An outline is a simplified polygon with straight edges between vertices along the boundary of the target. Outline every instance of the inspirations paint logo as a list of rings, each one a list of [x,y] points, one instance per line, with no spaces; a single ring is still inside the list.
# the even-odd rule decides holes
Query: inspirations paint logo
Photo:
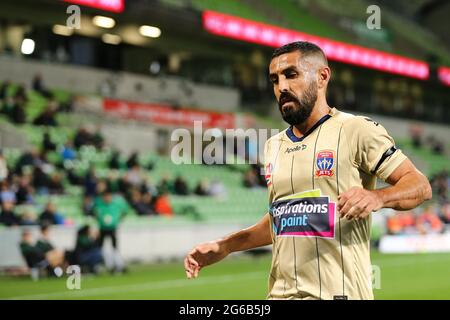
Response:
[[[336,203],[329,200],[329,196],[321,196],[321,190],[317,189],[300,193],[282,198],[272,204],[269,211],[272,216],[274,233],[278,236],[295,236],[333,238],[335,237],[335,223]]]

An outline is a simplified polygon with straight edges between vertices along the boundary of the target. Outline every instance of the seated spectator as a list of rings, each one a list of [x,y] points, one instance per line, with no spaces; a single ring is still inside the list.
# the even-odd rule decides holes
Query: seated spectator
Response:
[[[173,185],[170,181],[169,177],[168,176],[164,176],[160,181],[157,187],[157,190],[158,194],[173,193],[174,190]]]
[[[49,182],[48,189],[50,194],[63,194],[64,192],[64,188],[62,182],[62,177],[60,173],[54,173],[51,177]]]
[[[188,195],[189,193],[189,192],[186,180],[181,176],[177,176],[177,177],[174,182],[174,186],[175,194],[180,195]]]
[[[409,210],[397,213],[398,218],[400,223],[402,227],[402,232],[405,233],[414,233],[417,231],[416,226],[416,218],[413,212],[414,211]]]
[[[57,122],[55,118],[56,113],[57,111],[55,106],[49,105],[45,110],[34,119],[33,123],[34,125],[49,126],[57,126]]]
[[[133,152],[128,159],[126,163],[127,167],[130,169],[136,166],[137,165],[139,165],[139,156],[138,152]]]
[[[16,195],[17,203],[18,205],[25,204],[29,204],[33,203],[33,192],[31,184],[31,179],[29,175],[24,175],[19,178],[18,186],[17,188]]]
[[[78,150],[83,146],[86,145],[91,145],[92,143],[92,136],[88,130],[84,127],[80,127],[77,131],[75,135],[73,143],[75,148]]]
[[[212,196],[223,199],[224,198],[226,198],[227,194],[224,184],[220,181],[216,179],[212,181],[209,192],[211,196]]]
[[[131,205],[136,211],[138,215],[154,215],[156,214],[153,203],[153,197],[148,193],[141,194],[141,192],[137,189],[133,189],[131,196]]]
[[[61,150],[61,156],[63,160],[63,161],[70,160],[75,160],[77,156],[77,154],[71,142],[69,141],[65,143]]]
[[[19,226],[21,223],[21,219],[15,214],[14,207],[14,203],[12,202],[5,202],[3,203],[2,204],[2,210],[0,216],[0,224],[2,224],[9,227],[10,226]]]
[[[36,215],[32,209],[33,208],[27,207],[26,207],[20,216],[21,221],[21,225],[26,226],[38,225]]]
[[[444,230],[444,226],[438,215],[436,213],[431,205],[428,205],[424,210],[419,216],[417,219],[417,228],[421,234],[430,233],[440,233]]]
[[[245,187],[249,188],[253,188],[258,186],[258,181],[257,176],[256,176],[254,171],[253,170],[249,170],[245,172],[243,183]]]
[[[20,244],[20,249],[23,256],[29,268],[32,269],[32,277],[36,280],[39,276],[39,269],[43,269],[46,268],[49,273],[55,268],[63,266],[65,259],[65,255],[64,251],[56,249],[52,249],[44,253],[39,247],[37,247],[33,240],[32,233],[28,230],[24,230],[22,233],[22,238]]]
[[[49,232],[50,226],[47,224],[42,224],[40,228],[40,237],[36,244],[36,247],[45,254],[46,253],[50,251],[55,249],[53,245],[52,245],[50,241]]]
[[[26,123],[25,103],[23,99],[19,98],[15,98],[13,107],[12,108],[10,112],[10,118],[13,123],[18,124],[22,124]]]
[[[155,202],[155,210],[157,214],[170,217],[173,216],[173,211],[169,200],[169,196],[166,192],[166,194],[163,194],[158,197],[157,198]]]
[[[111,157],[109,160],[109,165],[108,165],[110,169],[116,169],[116,170],[121,168],[120,159],[120,153],[116,150],[114,150],[111,155]]]
[[[209,184],[207,180],[201,180],[197,185],[194,192],[197,195],[202,196],[206,196],[210,195],[209,190]]]
[[[50,151],[55,151],[56,149],[56,144],[52,142],[49,132],[45,132],[43,136],[42,149],[47,152]]]
[[[446,224],[450,224],[450,202],[447,202],[441,206],[440,215],[442,221]]]
[[[0,100],[2,100],[6,98],[7,96],[7,92],[10,85],[10,81],[5,81],[5,83],[4,81],[0,87]]]
[[[48,194],[49,190],[50,179],[48,175],[44,172],[41,166],[35,166],[33,170],[33,177],[32,182],[33,180],[33,186],[36,190],[38,194]]]
[[[77,235],[75,250],[74,251],[76,264],[87,267],[89,272],[97,274],[99,266],[103,263],[103,257],[101,248],[99,243],[98,234],[88,225],[84,225],[78,230]]]
[[[388,217],[387,220],[387,230],[388,234],[392,235],[401,234],[403,231],[403,226],[398,214],[394,214],[394,215]]]
[[[98,180],[96,176],[95,170],[92,166],[87,173],[84,179],[84,192],[85,196],[95,196],[97,193],[97,188]]]
[[[0,183],[1,183],[6,179],[7,179],[9,171],[8,170],[6,159],[4,157],[3,152],[0,148]]]
[[[42,79],[42,75],[38,73],[38,74],[35,75],[32,81],[32,89],[34,90],[43,96],[47,98],[52,98],[53,95],[52,94],[46,87]]]
[[[19,85],[15,93],[14,94],[14,98],[23,100],[25,104],[28,100],[27,94],[26,92],[25,85],[21,84],[22,85]]]
[[[19,174],[23,174],[23,167],[30,166],[37,167],[35,166],[40,166],[43,162],[41,158],[41,156],[37,148],[32,148],[30,151],[22,153],[16,163],[15,169],[15,173]]]
[[[143,172],[138,164],[133,165],[130,170],[129,169],[126,175],[126,181],[133,186],[139,186],[143,183],[144,179],[144,172]]]
[[[1,182],[0,185],[0,203],[7,202],[11,202],[15,204],[17,201],[15,192],[10,188],[8,181],[4,180],[6,181]]]
[[[44,210],[41,214],[39,218],[40,224],[55,225],[60,225],[64,224],[64,219],[62,215],[58,212],[55,206],[52,202],[48,202]]]
[[[105,140],[101,132],[101,129],[99,128],[98,127],[96,131],[93,135],[92,138],[92,142],[95,147],[99,150],[103,149]]]

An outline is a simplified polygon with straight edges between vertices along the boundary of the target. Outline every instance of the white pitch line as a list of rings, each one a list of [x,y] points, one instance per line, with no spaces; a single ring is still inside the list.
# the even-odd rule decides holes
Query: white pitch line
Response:
[[[268,272],[249,272],[243,274],[216,276],[210,276],[191,280],[183,279],[160,281],[156,281],[133,285],[112,286],[108,287],[86,289],[74,290],[69,290],[44,294],[28,295],[15,296],[7,299],[8,300],[17,300],[32,299],[36,300],[67,297],[72,298],[102,295],[111,295],[142,291],[179,287],[183,287],[222,283],[232,282],[232,281],[258,278],[264,275],[268,275]]]

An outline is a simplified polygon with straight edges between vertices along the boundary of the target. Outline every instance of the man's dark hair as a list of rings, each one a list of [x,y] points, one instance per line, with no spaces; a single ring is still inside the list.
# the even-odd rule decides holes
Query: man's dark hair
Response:
[[[327,65],[327,59],[325,54],[322,49],[318,46],[310,42],[304,41],[298,41],[290,43],[289,43],[280,47],[276,49],[275,50],[272,55],[272,59],[286,53],[294,52],[295,51],[299,51],[305,56],[312,54],[318,54],[322,56],[324,60],[324,61]]]

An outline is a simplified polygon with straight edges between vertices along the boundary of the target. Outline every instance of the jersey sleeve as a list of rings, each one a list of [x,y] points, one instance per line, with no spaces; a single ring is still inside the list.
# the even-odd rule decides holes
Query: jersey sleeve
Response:
[[[375,175],[385,181],[391,174],[406,158],[402,151],[395,146],[394,139],[390,136],[382,125],[366,117],[357,116],[349,122],[346,129],[347,135],[350,135],[352,153],[354,157],[354,163],[361,170],[368,174]]]

